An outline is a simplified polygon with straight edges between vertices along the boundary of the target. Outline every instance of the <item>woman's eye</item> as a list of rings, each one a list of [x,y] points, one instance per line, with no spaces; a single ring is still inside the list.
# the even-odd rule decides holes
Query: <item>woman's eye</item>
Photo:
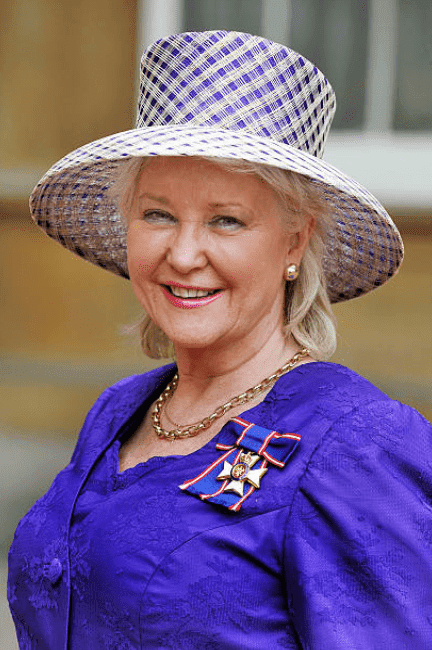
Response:
[[[244,227],[245,224],[240,220],[235,217],[227,216],[219,216],[211,220],[210,224],[211,226],[227,230],[236,230]]]
[[[142,219],[150,224],[170,224],[175,222],[175,218],[168,213],[162,211],[156,210],[148,210],[143,213]]]

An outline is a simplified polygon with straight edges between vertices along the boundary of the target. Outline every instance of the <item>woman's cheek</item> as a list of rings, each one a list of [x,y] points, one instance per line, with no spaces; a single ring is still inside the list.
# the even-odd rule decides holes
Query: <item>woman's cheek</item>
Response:
[[[147,275],[152,272],[155,266],[155,255],[150,253],[156,251],[156,245],[149,246],[149,238],[142,233],[138,232],[136,227],[131,226],[128,235],[127,243],[128,245],[128,256],[129,270],[141,277]]]
[[[137,274],[142,277],[147,275],[152,272],[153,267],[152,260],[151,260],[144,254],[142,254],[137,262],[136,267]]]

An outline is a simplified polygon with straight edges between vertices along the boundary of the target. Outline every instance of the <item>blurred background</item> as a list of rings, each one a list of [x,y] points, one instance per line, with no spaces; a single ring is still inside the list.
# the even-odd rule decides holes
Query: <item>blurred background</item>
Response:
[[[67,462],[83,418],[100,391],[123,376],[155,366],[141,354],[138,344],[120,332],[123,325],[132,323],[141,315],[128,283],[75,257],[47,238],[32,224],[28,210],[28,195],[45,170],[69,151],[93,139],[134,127],[139,58],[143,48],[157,38],[180,30],[231,29],[256,33],[284,43],[310,58],[328,76],[338,96],[338,110],[324,158],[364,184],[383,202],[402,232],[407,254],[401,273],[384,288],[335,308],[339,323],[339,349],[332,361],[341,362],[361,373],[395,398],[412,405],[432,420],[432,2],[426,0],[179,0],[2,0],[0,7],[0,405],[0,648],[14,650],[16,646],[4,595],[6,556],[16,523]]]

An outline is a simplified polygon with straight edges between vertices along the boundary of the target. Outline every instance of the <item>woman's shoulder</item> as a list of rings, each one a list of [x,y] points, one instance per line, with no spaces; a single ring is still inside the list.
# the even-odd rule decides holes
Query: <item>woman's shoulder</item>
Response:
[[[315,362],[301,366],[286,376],[283,382],[278,381],[278,386],[271,397],[272,405],[273,426],[303,433],[302,437],[310,452],[322,448],[333,451],[345,447],[350,448],[352,453],[370,445],[384,447],[394,453],[398,448],[404,456],[409,446],[413,452],[421,445],[428,447],[431,453],[432,427],[415,409],[391,398],[366,379],[348,368],[334,363]]]
[[[268,397],[273,404],[273,415],[284,422],[286,418],[293,428],[298,420],[300,426],[306,422],[315,422],[320,421],[321,428],[330,426],[342,416],[371,402],[378,403],[391,403],[391,398],[365,378],[348,368],[338,364],[326,362],[313,362],[298,367],[281,377]]]
[[[84,447],[90,447],[98,448],[106,442],[109,432],[118,431],[147,401],[151,403],[159,389],[171,378],[175,371],[175,364],[170,364],[145,373],[134,375],[123,378],[111,386],[105,389],[96,401],[87,414],[80,432],[73,458],[77,456]]]
[[[327,362],[318,362],[299,369],[299,375],[303,375],[302,388],[312,394],[315,401],[321,405],[325,404],[328,412],[332,412],[332,405],[337,416],[343,420],[344,416],[355,417],[361,414],[363,421],[371,423],[377,421],[382,428],[391,423],[398,427],[404,422],[411,422],[416,421],[430,429],[430,423],[419,413],[413,408],[391,397],[367,379],[349,368],[338,364]],[[313,391],[310,390],[313,385]]]
[[[306,391],[310,394],[312,389],[317,396],[333,397],[337,394],[351,399],[358,395],[363,399],[368,396],[372,399],[390,399],[387,395],[370,381],[348,367],[332,362],[319,362],[303,364],[290,373],[293,381],[299,388]]]
[[[151,370],[141,374],[130,375],[121,379],[104,390],[96,401],[90,412],[93,410],[99,410],[108,406],[117,407],[123,403],[129,405],[135,401],[139,403],[144,400],[161,386],[173,375],[175,368],[175,364],[169,364]]]
[[[307,458],[306,469],[299,483],[303,490],[307,484],[313,492],[325,493],[324,485],[331,486],[330,493],[344,495],[344,486],[349,486],[351,496],[357,499],[370,490],[374,493],[396,481],[410,487],[411,492],[421,495],[430,494],[432,489],[432,426],[419,412],[409,406],[391,398],[358,374],[338,364],[319,363],[306,365],[299,374],[303,377],[304,383],[297,397],[303,401],[305,427],[302,439]]]

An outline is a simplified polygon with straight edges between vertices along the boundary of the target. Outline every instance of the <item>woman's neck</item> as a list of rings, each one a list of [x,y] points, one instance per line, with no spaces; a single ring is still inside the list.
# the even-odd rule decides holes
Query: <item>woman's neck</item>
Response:
[[[280,331],[275,330],[262,345],[249,346],[242,342],[234,349],[225,350],[219,348],[216,352],[211,350],[183,349],[176,350],[179,379],[178,386],[170,404],[170,413],[176,413],[180,419],[182,414],[193,413],[196,418],[203,417],[211,410],[236,395],[257,384],[279,368],[298,351],[299,347],[291,337],[287,340]]]

